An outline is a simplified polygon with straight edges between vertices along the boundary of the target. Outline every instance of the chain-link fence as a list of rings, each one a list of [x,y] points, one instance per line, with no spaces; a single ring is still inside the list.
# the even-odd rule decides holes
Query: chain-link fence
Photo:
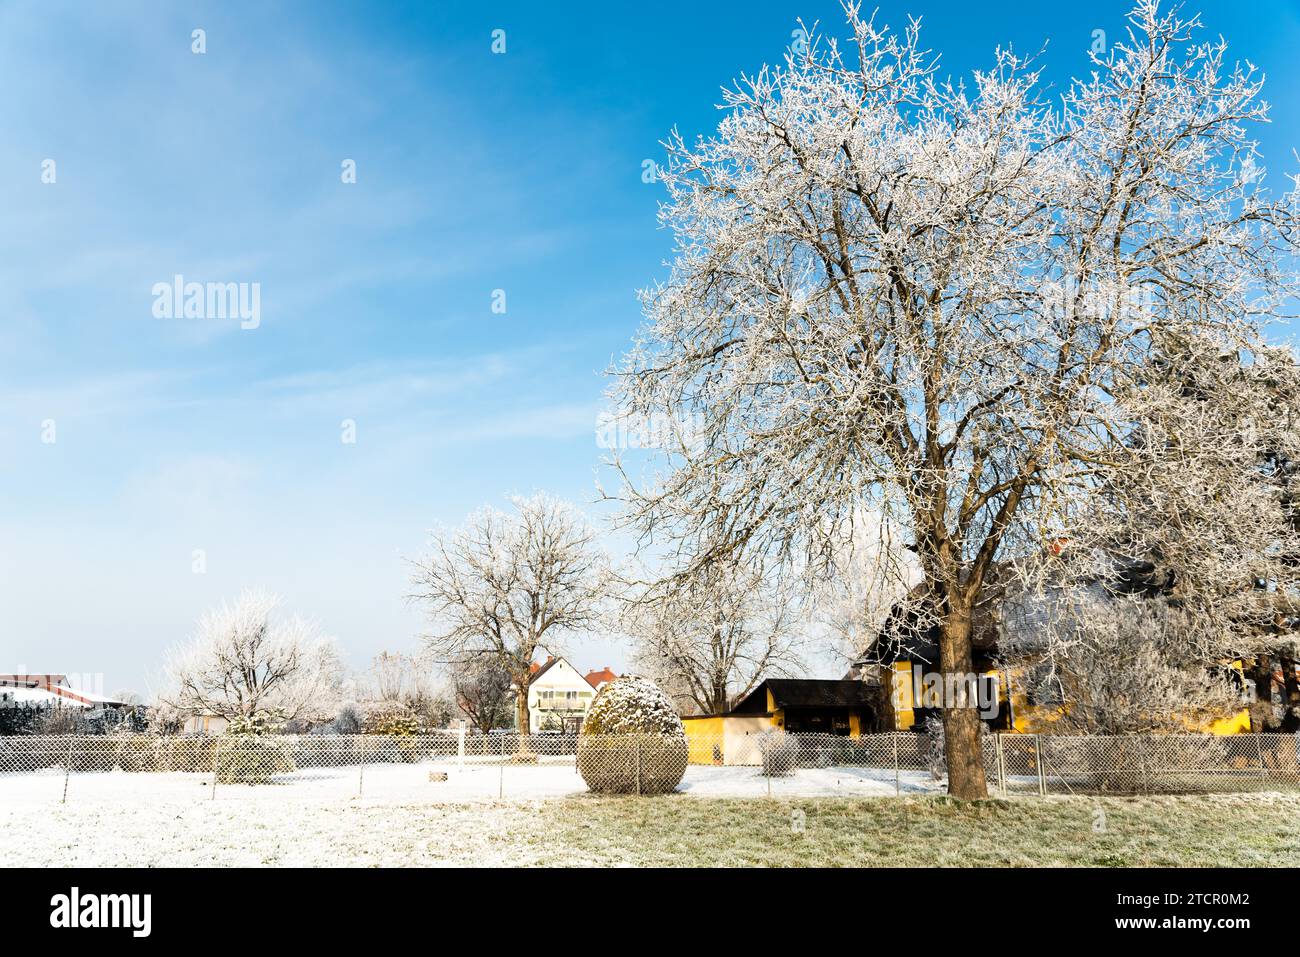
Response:
[[[985,766],[1003,793],[1025,792],[1052,793],[1104,793],[1135,794],[1300,789],[1300,736],[1283,734],[1243,734],[1227,736],[1188,735],[1074,736],[1005,734],[989,736],[984,742]]]
[[[0,801],[150,801],[255,798],[357,799],[403,801],[528,800],[594,791],[649,794],[677,791],[701,797],[751,797],[880,796],[939,793],[946,787],[941,742],[925,734],[906,732],[852,736],[771,732],[734,736],[480,734],[454,731],[420,735],[190,736],[163,737],[144,735],[0,737]],[[1300,743],[1294,735],[1065,736],[997,734],[983,738],[983,762],[991,794],[1125,794],[1300,789]]]

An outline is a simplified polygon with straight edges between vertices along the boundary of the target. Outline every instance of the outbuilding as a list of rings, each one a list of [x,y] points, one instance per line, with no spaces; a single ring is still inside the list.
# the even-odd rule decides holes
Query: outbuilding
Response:
[[[761,735],[775,729],[797,734],[820,734],[856,737],[876,730],[880,708],[880,689],[878,685],[855,679],[774,679],[764,680],[725,714],[690,716],[683,719],[690,748],[690,761],[699,764],[757,765],[761,763],[758,741]]]

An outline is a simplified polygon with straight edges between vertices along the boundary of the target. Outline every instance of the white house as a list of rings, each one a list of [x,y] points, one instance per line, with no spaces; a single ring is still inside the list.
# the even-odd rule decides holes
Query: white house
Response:
[[[548,731],[576,732],[592,701],[596,690],[565,658],[549,656],[544,664],[535,665],[529,684],[528,702],[530,721],[529,733]]]

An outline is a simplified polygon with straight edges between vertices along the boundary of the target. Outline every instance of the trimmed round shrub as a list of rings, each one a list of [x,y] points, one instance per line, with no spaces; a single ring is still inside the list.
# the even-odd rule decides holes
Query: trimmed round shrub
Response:
[[[626,675],[604,685],[596,696],[582,726],[577,743],[577,768],[592,792],[659,794],[674,791],[685,774],[689,753],[684,727],[671,702],[652,680],[640,676]]]

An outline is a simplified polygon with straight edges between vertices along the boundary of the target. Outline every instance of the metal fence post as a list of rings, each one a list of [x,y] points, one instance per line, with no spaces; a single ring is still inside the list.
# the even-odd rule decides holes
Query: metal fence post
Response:
[[[504,740],[500,749],[499,760],[499,781],[498,800],[503,799],[504,787],[504,769],[505,765],[504,742]],[[523,736],[521,733],[520,738],[521,747],[523,744]]]
[[[999,732],[994,734],[995,748],[995,760],[1000,792],[1005,798],[1007,791],[1004,746],[1003,735]]]
[[[367,758],[366,752],[367,738],[363,736],[360,743],[359,754],[360,759],[359,764],[359,771],[358,790],[357,795],[358,799],[363,798],[364,786],[364,774]]]
[[[1257,752],[1260,764],[1261,774],[1261,780],[1268,782],[1267,766],[1265,762],[1264,752],[1262,738],[1262,734],[1256,732],[1253,736],[1257,746]]]
[[[215,796],[219,774],[219,755],[221,739],[217,737],[214,742],[211,795],[210,799],[215,800]]]
[[[636,785],[638,797],[642,794],[641,773],[642,762],[641,747],[641,736],[637,734],[636,741]],[[770,777],[769,779],[769,797],[770,795]]]
[[[1042,738],[1041,734],[1035,734],[1036,765],[1037,771],[1039,795],[1046,796],[1046,791],[1042,753]]]
[[[893,752],[895,775],[895,789],[896,797],[901,797],[901,780],[898,731],[896,729],[891,735],[893,746]]]
[[[466,729],[463,720],[457,731],[457,745],[458,767],[463,770],[465,759],[465,751]]]
[[[75,743],[75,736],[70,736],[69,743],[68,752],[65,763],[65,777],[62,796],[61,803],[66,804],[69,779]]]

